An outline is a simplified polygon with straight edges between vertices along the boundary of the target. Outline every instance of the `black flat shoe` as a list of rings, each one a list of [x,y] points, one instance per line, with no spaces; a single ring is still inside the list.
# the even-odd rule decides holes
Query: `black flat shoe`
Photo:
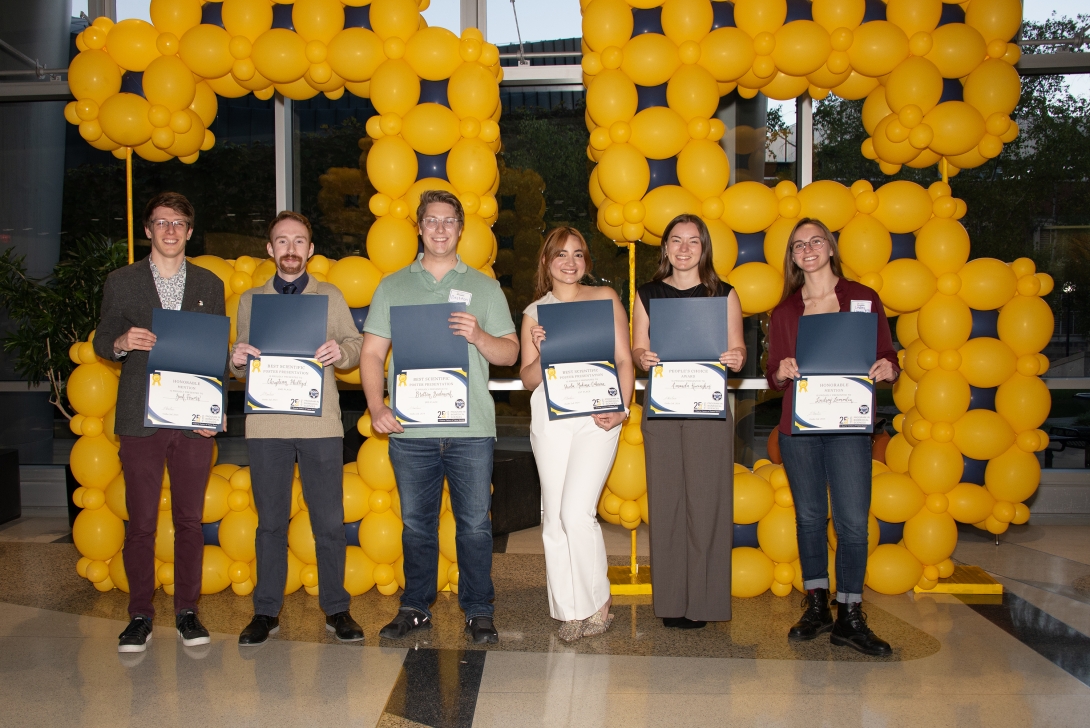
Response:
[[[691,620],[685,617],[676,617],[674,618],[663,618],[663,623],[664,627],[686,630],[691,630],[704,628],[708,622],[701,620]]]
[[[465,631],[466,636],[475,644],[495,644],[499,641],[497,632],[494,626],[492,618],[488,616],[479,616],[470,619],[466,624]]]
[[[866,616],[861,607],[861,603],[855,602],[850,604],[838,603],[837,617],[832,629],[830,641],[834,645],[851,647],[861,653],[873,656],[888,656],[892,654],[891,646],[872,632],[866,622]]]
[[[254,616],[249,624],[244,628],[239,637],[238,644],[244,646],[254,646],[262,644],[267,641],[270,634],[274,634],[279,631],[279,618],[260,614]]]
[[[326,626],[327,630],[334,632],[337,639],[343,642],[349,642],[360,641],[364,639],[364,634],[362,629],[352,617],[349,611],[343,611],[326,617]]]
[[[400,639],[412,632],[418,630],[426,630],[431,628],[430,617],[422,612],[412,608],[402,608],[391,622],[380,630],[379,636],[388,639]]]
[[[802,604],[804,611],[798,622],[790,628],[788,636],[789,641],[807,641],[812,640],[821,634],[830,631],[833,627],[834,622],[829,603],[829,592],[826,588],[811,589],[804,595]]]

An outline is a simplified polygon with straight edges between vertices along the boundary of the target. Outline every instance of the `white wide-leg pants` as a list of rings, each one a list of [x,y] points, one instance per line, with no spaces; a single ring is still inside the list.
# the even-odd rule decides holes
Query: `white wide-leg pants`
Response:
[[[543,536],[551,617],[564,621],[586,619],[603,606],[610,596],[604,540],[596,516],[598,500],[616,455],[621,429],[620,425],[607,432],[598,427],[590,416],[549,421],[543,386],[539,385],[531,398],[532,412],[531,442],[538,468],[543,502]]]

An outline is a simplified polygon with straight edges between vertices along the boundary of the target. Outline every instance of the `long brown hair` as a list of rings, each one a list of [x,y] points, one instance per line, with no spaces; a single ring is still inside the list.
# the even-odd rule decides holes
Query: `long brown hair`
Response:
[[[713,253],[710,233],[705,223],[699,216],[687,213],[683,213],[674,218],[665,228],[661,240],[661,253],[660,266],[652,277],[652,281],[660,281],[670,276],[674,272],[667,253],[667,244],[673,229],[678,225],[688,223],[696,224],[701,244],[701,253],[698,265],[698,271],[701,283],[708,292],[707,296],[714,296],[718,294],[720,279],[714,269],[713,262]]]
[[[589,277],[592,269],[592,263],[589,247],[583,235],[574,227],[562,226],[550,230],[546,236],[538,256],[539,261],[536,279],[534,296],[535,300],[543,296],[552,289],[552,279],[549,271],[551,264],[563,249],[569,237],[577,240],[583,249],[586,268],[584,278]]]
[[[839,278],[844,278],[840,259],[837,240],[826,224],[815,218],[802,218],[794,226],[789,234],[784,261],[784,286],[781,298],[781,303],[790,297],[803,286],[805,280],[803,271],[794,262],[792,246],[792,241],[798,229],[807,225],[812,225],[820,228],[830,250],[830,264],[833,274]]]

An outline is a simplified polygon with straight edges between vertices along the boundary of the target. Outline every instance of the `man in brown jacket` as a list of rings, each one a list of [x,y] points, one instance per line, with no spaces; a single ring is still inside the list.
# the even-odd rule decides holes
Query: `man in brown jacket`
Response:
[[[244,292],[240,299],[237,317],[237,337],[230,368],[237,378],[246,378],[248,357],[259,357],[261,352],[248,343],[253,295],[324,295],[328,297],[326,341],[314,354],[324,367],[321,417],[285,414],[254,414],[247,416],[246,433],[254,498],[259,517],[256,539],[258,577],[253,596],[255,617],[239,636],[239,645],[259,645],[279,629],[278,615],[282,605],[287,573],[287,541],[294,465],[297,461],[316,546],[319,586],[319,603],[326,615],[326,626],[341,641],[362,641],[364,633],[349,613],[350,597],[344,587],[346,540],[343,523],[343,428],[334,368],[348,369],[357,366],[363,341],[340,289],[308,276],[305,265],[314,252],[310,222],[302,214],[284,210],[270,223],[268,250],[279,272],[263,286]]]

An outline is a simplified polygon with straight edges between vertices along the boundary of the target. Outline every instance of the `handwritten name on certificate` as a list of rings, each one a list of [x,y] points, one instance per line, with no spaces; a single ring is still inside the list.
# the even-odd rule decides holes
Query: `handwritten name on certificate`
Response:
[[[545,369],[544,378],[546,398],[550,420],[606,412],[623,411],[623,400],[620,393],[620,387],[614,364],[604,361],[593,362],[552,364]]]
[[[259,414],[266,413],[320,416],[324,381],[322,364],[316,359],[303,357],[275,356],[265,356],[250,360],[247,382],[245,410],[247,414]]]
[[[726,368],[720,362],[703,362],[663,362],[654,366],[650,374],[648,385],[649,417],[726,418]]]
[[[434,426],[468,426],[468,377],[465,371],[454,369],[419,369],[403,371],[396,376],[393,400],[395,418],[405,427]]]
[[[869,378],[858,376],[810,376],[795,380],[793,423],[793,432],[799,433],[814,432],[842,432],[847,431],[872,432],[874,419],[873,404],[874,383]]]
[[[223,384],[217,378],[166,371],[156,371],[148,375],[147,399],[145,414],[145,426],[175,429],[198,429],[219,430],[223,421]]]

